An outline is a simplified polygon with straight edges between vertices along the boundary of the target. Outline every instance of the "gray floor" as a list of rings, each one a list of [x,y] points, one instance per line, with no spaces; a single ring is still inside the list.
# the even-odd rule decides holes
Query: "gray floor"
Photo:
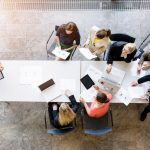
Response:
[[[150,137],[150,129],[149,124],[150,116],[143,122],[139,121],[140,112],[144,109],[145,104],[132,104],[126,107],[122,104],[113,104],[112,107],[114,119],[114,127],[113,132],[105,136],[101,137],[85,136],[82,132],[80,124],[80,120],[78,120],[79,126],[75,132],[64,136],[49,136],[44,128],[44,111],[47,105],[40,103],[12,103],[8,104],[1,102],[0,105],[0,150],[73,150],[144,150],[150,150],[150,145],[149,141]],[[69,21],[73,21],[76,22],[80,30],[82,37],[82,44],[86,37],[91,26],[96,25],[102,28],[110,28],[113,33],[126,33],[136,37],[136,44],[138,45],[146,36],[150,31],[150,11],[134,10],[131,11],[71,11],[73,12],[65,11],[58,12],[54,11],[43,12],[37,11],[22,11],[18,12],[12,11],[0,11],[0,60],[5,59],[18,59],[45,60],[47,59],[46,54],[45,45],[48,38],[55,25],[65,23]],[[74,60],[85,59],[77,52],[75,55]]]
[[[0,11],[0,53],[0,59],[38,59],[43,60],[47,59],[45,46],[47,40],[55,25],[59,25],[67,22],[72,21],[76,22],[79,28],[81,35],[82,39],[81,44],[85,41],[87,37],[89,29],[95,24],[101,28],[110,28],[112,31],[112,33],[125,33],[136,37],[136,41],[137,47],[141,42],[148,34],[150,31],[150,11],[139,10],[123,11],[113,11],[109,10],[107,11],[46,11],[48,12],[42,11]],[[85,60],[77,50],[74,56],[73,60]],[[54,58],[49,58],[52,59]]]

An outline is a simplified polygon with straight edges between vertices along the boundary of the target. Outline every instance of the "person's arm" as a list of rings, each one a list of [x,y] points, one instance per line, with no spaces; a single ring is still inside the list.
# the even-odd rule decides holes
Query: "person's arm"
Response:
[[[60,42],[60,37],[59,39],[60,36],[60,31],[61,33],[60,29],[61,31],[60,27],[59,27],[56,33],[56,41],[59,47],[61,47]]]
[[[147,76],[144,76],[140,78],[137,80],[138,84],[141,84],[145,82],[150,81],[150,75],[145,75]]]
[[[78,103],[77,103],[75,98],[74,95],[72,95],[68,97],[71,102],[72,106],[72,110],[76,113],[78,109]]]
[[[126,63],[130,63],[133,59],[137,51],[136,49],[135,51],[130,54],[129,55],[128,57],[127,55]]]
[[[3,71],[4,68],[2,64],[0,62],[0,71]]]
[[[138,64],[142,66],[143,63],[145,59],[148,54],[147,52],[144,52],[141,57],[138,63]]]
[[[111,45],[109,50],[108,53],[107,58],[107,62],[108,66],[110,63],[112,66],[113,62],[113,55],[115,52],[115,46],[116,48],[115,44],[115,43]]]
[[[71,50],[77,47],[79,45],[74,45],[68,48],[63,50],[67,51]]]
[[[84,106],[88,115],[90,116],[90,111],[91,111],[89,106],[88,106],[86,102],[83,98],[81,99],[80,100],[80,101]]]

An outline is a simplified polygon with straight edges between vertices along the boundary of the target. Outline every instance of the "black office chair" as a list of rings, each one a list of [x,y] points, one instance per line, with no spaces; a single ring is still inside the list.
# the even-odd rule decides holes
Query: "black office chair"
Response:
[[[44,117],[45,121],[45,129],[47,129],[47,133],[51,135],[61,135],[69,133],[75,130],[76,126],[76,118],[72,124],[69,125],[71,126],[64,127],[60,129],[55,128],[50,122],[50,114],[48,113],[51,113],[47,110],[49,109],[45,110],[45,119]],[[51,103],[47,105],[51,105],[54,103]],[[47,120],[49,120],[49,125],[47,121]]]
[[[81,112],[82,120],[82,127],[84,131],[84,133],[90,135],[101,136],[110,132],[112,132],[113,122],[112,112],[110,108],[106,115],[102,116],[104,117],[97,118],[89,117],[88,114],[87,114],[85,109],[84,108]]]
[[[55,56],[52,52],[55,48],[57,44],[56,39],[55,33],[58,29],[60,27],[56,25],[55,28],[56,29],[52,31],[46,43],[46,46],[47,58],[51,57],[55,58]],[[73,58],[73,56],[76,50],[76,48],[74,48],[70,55],[69,60],[72,60]]]

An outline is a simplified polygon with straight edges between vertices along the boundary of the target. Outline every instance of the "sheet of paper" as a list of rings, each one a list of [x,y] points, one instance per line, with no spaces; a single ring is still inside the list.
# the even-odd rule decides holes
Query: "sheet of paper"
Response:
[[[42,81],[42,67],[38,66],[22,66],[24,67],[20,68],[20,84],[26,84],[35,86],[39,85]]]
[[[62,50],[58,47],[56,47],[52,52],[54,55],[65,60],[66,60],[66,58],[71,54],[69,52]]]
[[[98,56],[93,55],[89,49],[87,48],[79,48],[80,53],[85,57],[90,60],[96,58]]]
[[[59,86],[60,90],[63,91],[67,90],[67,89],[73,92],[75,92],[76,88],[76,83],[75,79],[60,79]]]
[[[58,86],[56,85],[54,85],[52,86],[41,92],[41,93],[44,98],[46,102],[48,102],[52,101],[58,97],[61,96],[61,91],[60,91]]]
[[[94,66],[90,65],[87,70],[85,74],[85,75],[88,74],[91,78],[93,81],[98,82],[98,81],[101,77],[102,76],[102,72],[96,68]]]
[[[95,88],[91,87],[90,89],[86,90],[85,89],[82,93],[81,91],[80,97],[86,100],[86,102],[92,102],[95,98],[97,94],[97,90],[96,92]]]
[[[142,98],[140,97],[144,96],[145,92],[143,87],[128,87],[128,92],[130,97],[133,99],[136,98],[134,99],[138,98]]]
[[[103,78],[115,84],[121,85],[125,75],[125,71],[119,69],[115,67],[112,67],[112,71],[108,74],[105,70],[102,76],[102,78]]]
[[[122,102],[127,106],[129,105],[129,104],[132,100],[131,96],[130,98],[128,92],[126,92],[128,91],[122,88],[117,92],[117,94],[115,96],[117,99],[118,100]]]

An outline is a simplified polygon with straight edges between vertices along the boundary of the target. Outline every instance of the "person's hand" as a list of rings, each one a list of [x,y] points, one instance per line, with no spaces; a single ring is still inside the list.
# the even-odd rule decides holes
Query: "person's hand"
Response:
[[[82,98],[81,97],[80,102],[84,104],[85,102],[86,101]]]
[[[142,66],[142,70],[148,70],[150,67],[150,65],[148,64],[143,64]]]
[[[137,86],[138,84],[138,82],[136,81],[134,81],[130,84],[133,86]]]
[[[2,64],[0,62],[0,71],[3,71],[4,68]]]
[[[110,73],[112,69],[112,65],[110,64],[109,64],[106,69],[106,72],[109,73]]]
[[[93,85],[93,86],[98,92],[99,88],[97,85]]]
[[[140,74],[142,68],[140,64],[137,68],[137,73]]]

